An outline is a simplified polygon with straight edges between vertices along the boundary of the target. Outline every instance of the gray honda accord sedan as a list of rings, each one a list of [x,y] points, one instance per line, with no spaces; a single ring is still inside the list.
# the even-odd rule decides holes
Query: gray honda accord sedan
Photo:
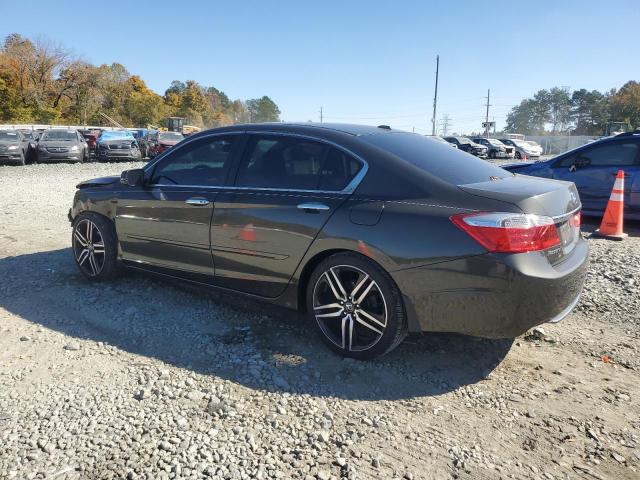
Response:
[[[123,266],[240,293],[305,312],[327,345],[343,355],[366,360],[390,351],[410,332],[455,332],[489,338],[515,337],[537,324],[560,321],[577,303],[588,266],[588,247],[580,232],[580,199],[572,183],[511,174],[476,157],[420,135],[379,127],[306,123],[237,125],[194,134],[141,169],[127,170],[120,175],[80,182],[68,216],[72,224],[72,251],[79,270],[90,281],[112,280]]]

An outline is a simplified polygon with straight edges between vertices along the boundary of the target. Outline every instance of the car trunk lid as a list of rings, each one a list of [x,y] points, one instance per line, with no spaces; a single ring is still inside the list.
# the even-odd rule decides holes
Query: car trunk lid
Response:
[[[582,206],[574,183],[528,176],[514,175],[488,181],[457,186],[463,191],[469,194],[504,202],[517,206],[524,214],[532,214],[545,216],[553,218],[561,240],[561,244],[546,251],[548,260],[554,264],[559,262],[574,249],[579,237],[579,219],[576,215]]]

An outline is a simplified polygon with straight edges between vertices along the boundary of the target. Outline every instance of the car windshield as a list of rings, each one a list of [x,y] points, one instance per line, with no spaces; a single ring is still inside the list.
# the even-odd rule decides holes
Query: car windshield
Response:
[[[100,136],[100,140],[120,140],[118,139],[127,140],[135,140],[131,132],[122,130],[117,131],[103,131]]]
[[[43,133],[41,140],[71,141],[77,138],[75,131],[59,130],[48,130]]]
[[[490,143],[495,146],[502,146],[503,144],[499,140],[495,139],[488,139],[489,143]]]
[[[159,132],[158,136],[159,140],[164,141],[179,141],[183,139],[184,137],[181,133],[177,132]]]
[[[422,135],[400,132],[395,133],[371,135],[362,138],[408,162],[444,181],[456,185],[460,185],[487,181],[492,177],[502,178],[510,176],[510,173],[485,161],[458,150],[434,143]]]
[[[0,131],[0,140],[17,140],[18,136],[16,132],[4,131]]]
[[[526,147],[531,146],[526,142],[521,140],[513,139],[515,140],[511,140],[514,144],[520,147]]]
[[[33,133],[29,131],[25,131],[27,132],[20,132],[24,135],[23,136],[29,139],[33,139],[34,137]]]
[[[469,139],[465,138],[456,137],[459,143],[464,144],[470,144],[473,142]]]

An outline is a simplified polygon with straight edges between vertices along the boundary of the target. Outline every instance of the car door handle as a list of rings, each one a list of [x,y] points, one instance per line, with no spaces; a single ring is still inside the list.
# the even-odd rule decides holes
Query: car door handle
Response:
[[[308,212],[329,211],[330,207],[324,204],[315,202],[310,202],[306,203],[302,203],[298,205],[297,204],[297,208]]]
[[[193,197],[186,200],[185,203],[196,206],[205,206],[209,204],[210,202],[206,198],[200,197]]]

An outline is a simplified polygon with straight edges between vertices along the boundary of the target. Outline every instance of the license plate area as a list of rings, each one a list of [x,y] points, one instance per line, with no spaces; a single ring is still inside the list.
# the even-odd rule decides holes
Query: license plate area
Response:
[[[580,237],[580,225],[581,215],[579,211],[578,213],[572,215],[555,224],[560,240],[560,244],[547,250],[546,253],[547,257],[552,264],[556,264],[563,260],[575,247]]]

